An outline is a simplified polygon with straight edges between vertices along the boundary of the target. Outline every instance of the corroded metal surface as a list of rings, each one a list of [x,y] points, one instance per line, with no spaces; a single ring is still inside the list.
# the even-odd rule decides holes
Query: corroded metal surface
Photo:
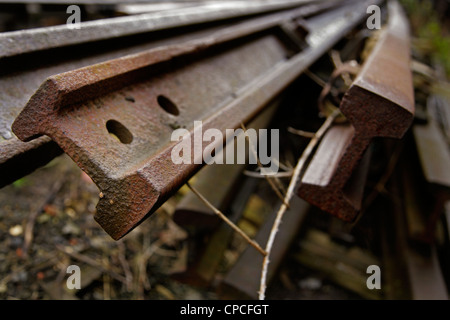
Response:
[[[347,6],[312,18],[328,22],[308,34],[310,47],[292,56],[273,28],[261,27],[246,23],[224,29],[205,38],[191,40],[181,44],[157,48],[149,51],[54,76],[45,81],[13,124],[14,133],[22,140],[29,140],[43,134],[50,136],[94,181],[101,191],[95,219],[115,239],[119,239],[143,220],[149,213],[153,212],[200,168],[202,164],[175,164],[171,158],[171,152],[176,143],[170,141],[171,134],[176,127],[186,127],[194,138],[193,120],[203,120],[203,129],[216,128],[224,132],[226,128],[238,128],[242,122],[247,123],[308,66],[324,53],[365,16],[366,2],[357,5]],[[210,143],[203,142],[203,148]]]
[[[11,126],[13,122],[33,94],[47,77],[105,61],[145,51],[153,48],[175,44],[183,43],[191,39],[208,36],[231,25],[235,26],[236,22],[225,21],[219,25],[209,25],[195,26],[195,31],[183,29],[179,29],[175,32],[166,31],[163,36],[156,32],[145,36],[123,37],[118,40],[99,43],[80,43],[76,46],[51,51],[51,44],[45,47],[45,52],[27,52],[27,46],[19,46],[20,50],[16,52],[16,56],[0,59],[0,67],[2,71],[0,79],[0,171],[4,173],[0,177],[0,187],[4,186],[25,175],[49,161],[62,151],[48,138],[44,136],[27,143],[18,140],[11,130]],[[305,5],[295,9],[276,13],[270,13],[259,18],[252,18],[252,26],[259,28],[266,28],[275,27],[282,21],[289,21],[291,17],[306,16],[335,5],[329,2],[324,3],[320,2]],[[11,50],[8,44],[18,33],[8,35],[2,34],[5,45],[0,45],[1,50]],[[55,41],[58,37],[48,29],[43,28],[41,31],[43,39]],[[182,24],[195,25],[196,20],[190,20],[186,17]],[[66,30],[66,36],[70,38],[74,30]],[[103,25],[104,29],[111,29],[110,25],[105,21]],[[34,41],[40,41],[39,36],[33,37]]]
[[[354,221],[360,209],[364,178],[360,182],[356,187],[350,180],[355,169],[359,163],[371,140],[376,137],[401,138],[412,124],[414,112],[414,97],[411,72],[409,63],[410,57],[408,23],[397,2],[392,2],[389,6],[389,23],[352,85],[346,93],[339,107],[352,126],[332,128],[324,139],[325,146],[320,147],[303,177],[298,189],[298,195],[313,204],[330,213],[346,221]],[[359,189],[359,194],[354,192]]]

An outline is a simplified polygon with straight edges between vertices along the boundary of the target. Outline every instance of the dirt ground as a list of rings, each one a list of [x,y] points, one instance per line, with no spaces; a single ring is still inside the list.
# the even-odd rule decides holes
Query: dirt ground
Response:
[[[118,241],[112,240],[93,219],[99,191],[93,182],[65,154],[30,175],[0,190],[0,299],[194,299],[219,299],[214,288],[201,288],[188,285],[173,279],[171,275],[186,268],[188,249],[188,233],[173,222],[171,216],[177,201],[182,197],[183,189],[166,203],[154,214],[124,238]],[[333,284],[317,272],[301,266],[291,258],[286,260],[268,290],[268,299],[362,299],[358,295]],[[70,265],[78,265],[81,269],[81,290],[69,290],[65,284],[69,276],[66,269]]]
[[[99,191],[89,178],[66,156],[61,156],[45,167],[3,189],[0,193],[0,262],[0,298],[7,299],[131,299],[212,298],[211,294],[179,285],[174,286],[167,278],[184,248],[183,241],[187,236],[186,232],[176,226],[169,218],[170,200],[152,219],[148,219],[124,239],[116,242],[107,235],[93,219]],[[80,265],[82,276],[82,289],[76,292],[66,289],[67,267],[73,264]]]

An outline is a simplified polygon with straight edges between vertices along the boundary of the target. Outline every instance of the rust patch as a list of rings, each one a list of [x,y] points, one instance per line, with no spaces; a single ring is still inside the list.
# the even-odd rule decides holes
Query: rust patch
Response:
[[[15,134],[22,140],[29,140],[44,134],[50,136],[95,182],[103,195],[99,201],[95,218],[104,229],[115,239],[121,238],[155,210],[183,184],[201,168],[202,164],[174,164],[171,158],[171,152],[175,144],[170,138],[174,128],[185,127],[193,136],[193,121],[203,120],[203,129],[216,128],[223,132],[227,129],[237,128],[243,123],[248,123],[311,64],[360,21],[365,14],[365,4],[353,5],[335,9],[344,14],[352,12],[344,22],[336,12],[325,13],[320,17],[321,25],[326,21],[327,25],[310,31],[315,40],[307,50],[292,55],[273,27],[283,21],[279,18],[267,23],[261,18],[221,29],[215,33],[176,45],[167,46],[50,77],[33,96],[12,126]],[[170,105],[161,106],[160,95],[170,99]],[[329,28],[339,20],[342,28]],[[210,144],[203,141],[203,148]],[[327,28],[326,34],[321,28]]]
[[[340,109],[350,122],[352,126],[332,128],[325,137],[305,173],[299,185],[297,192],[299,196],[322,209],[346,221],[353,221],[357,216],[360,210],[362,194],[368,160],[360,161],[372,139],[376,137],[401,138],[412,124],[414,113],[414,97],[412,79],[410,68],[410,54],[408,25],[407,20],[397,3],[389,3],[389,23],[369,57],[363,66],[361,71],[341,101]],[[362,177],[352,176],[359,165]]]

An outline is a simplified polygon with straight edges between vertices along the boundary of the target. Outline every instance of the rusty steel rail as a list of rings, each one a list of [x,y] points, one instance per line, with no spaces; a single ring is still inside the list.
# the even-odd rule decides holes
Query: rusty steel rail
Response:
[[[80,29],[73,30],[64,25],[26,30],[7,32],[0,34],[0,58],[65,46],[120,37],[129,35],[197,24],[235,18],[292,8],[318,1],[316,0],[302,0],[288,1],[273,1],[257,2],[253,1],[216,3],[199,3],[192,7],[121,17],[84,22],[80,22]]]
[[[101,191],[95,219],[114,239],[119,239],[141,222],[148,214],[153,212],[200,168],[201,164],[174,164],[171,159],[171,152],[175,144],[169,140],[174,127],[185,126],[192,132],[194,120],[203,120],[203,129],[216,128],[224,132],[226,128],[238,128],[242,122],[247,123],[308,66],[318,58],[365,17],[366,1],[332,10],[305,20],[311,31],[306,40],[309,46],[302,51],[294,52],[279,35],[281,29],[276,27],[284,23],[286,13],[271,19],[257,18],[228,27],[207,36],[193,39],[177,45],[166,46],[54,76],[43,83],[13,124],[13,131],[21,140],[28,141],[42,134],[50,136],[93,180]],[[291,15],[288,21],[297,21]],[[120,141],[110,137],[113,133]]]
[[[150,29],[145,33],[131,35],[135,31],[126,33],[130,35],[126,37],[116,29],[116,38],[107,40],[101,42],[95,41],[95,31],[91,30],[92,37],[83,42],[79,38],[77,45],[73,44],[69,47],[61,47],[52,50],[52,42],[40,48],[45,51],[36,51],[32,44],[20,46],[13,56],[0,59],[0,88],[0,154],[0,188],[20,178],[46,163],[62,152],[60,148],[45,135],[26,144],[21,141],[11,132],[11,126],[14,120],[43,81],[50,76],[151,49],[172,44],[183,43],[191,39],[208,36],[236,22],[225,20],[219,24],[215,23],[207,24],[203,23],[199,25],[195,19],[190,19],[188,15],[183,15],[183,25],[172,24],[172,28],[163,24],[159,25],[158,30]],[[285,12],[286,16],[282,19],[278,13],[277,19],[288,20],[291,15],[306,17],[336,5],[335,2],[322,2],[303,5],[293,11]],[[9,42],[19,42],[23,32],[29,35],[30,30],[0,34],[0,50],[12,50],[9,46]],[[44,43],[58,37],[49,28],[33,29],[32,42]],[[267,27],[277,25],[277,21],[269,12],[264,18]],[[60,36],[66,38],[73,38],[73,30],[66,29]],[[103,20],[102,28],[106,30],[113,30],[109,22],[116,20]],[[131,28],[135,21],[131,18],[131,23]],[[153,21],[149,15],[149,21]]]
[[[414,98],[410,61],[409,37],[408,22],[397,2],[389,2],[388,11],[388,24],[354,82],[346,93],[340,105],[340,109],[352,125],[338,125],[330,129],[307,169],[299,185],[297,192],[299,196],[322,209],[346,221],[354,221],[360,211],[363,188],[368,163],[367,156],[361,161],[373,137],[401,138],[408,129],[412,123],[414,114]],[[355,169],[359,166],[362,174],[356,174]]]

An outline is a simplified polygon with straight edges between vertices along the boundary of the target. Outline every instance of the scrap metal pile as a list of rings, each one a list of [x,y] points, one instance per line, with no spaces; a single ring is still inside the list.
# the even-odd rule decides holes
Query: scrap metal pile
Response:
[[[409,297],[447,299],[448,274],[440,270],[449,267],[448,260],[438,258],[438,251],[448,253],[450,249],[445,205],[450,196],[449,105],[445,97],[427,96],[426,115],[418,120],[413,77],[408,19],[397,1],[308,0],[282,1],[264,1],[184,2],[137,5],[123,4],[98,6],[83,2],[84,10],[94,16],[92,8],[105,9],[112,17],[81,22],[79,29],[61,25],[1,32],[0,40],[0,187],[8,186],[65,152],[97,185],[99,196],[94,219],[114,240],[121,239],[154,213],[189,181],[213,205],[237,224],[257,187],[270,181],[284,194],[295,165],[308,143],[308,131],[315,132],[334,109],[341,113],[319,142],[301,173],[271,252],[268,278],[271,280],[301,228],[326,214],[339,231],[321,232],[310,229],[299,244],[295,256],[306,267],[319,269],[340,285],[366,298],[399,298],[393,282],[396,277],[395,258],[403,261],[408,271]],[[171,215],[176,223],[186,229],[197,244],[187,269],[174,278],[198,286],[215,286],[222,297],[257,298],[263,257],[249,245],[218,282],[217,271],[234,232],[213,211],[191,191],[186,191]],[[281,171],[273,176],[262,176],[263,168],[249,164],[208,165],[204,162],[174,163],[172,155],[178,143],[170,138],[175,130],[184,128],[192,143],[196,142],[195,121],[201,121],[203,130],[216,129],[224,135],[227,129],[249,128],[262,129],[277,128],[280,132],[278,165]],[[378,235],[382,260],[360,250],[358,259],[348,251],[350,230],[369,216],[385,223],[382,227],[370,226]],[[381,294],[366,288],[365,269],[374,264],[386,269],[385,289]],[[259,216],[255,240],[263,246],[267,241],[277,210]],[[382,29],[370,30],[367,24],[369,5],[381,7]],[[422,208],[415,204],[425,194],[415,190],[427,186],[427,201]],[[396,201],[385,203],[373,200],[389,193],[396,196]],[[335,271],[339,263],[351,265],[357,272]],[[200,154],[212,146],[210,141],[200,141]],[[213,141],[215,147],[230,146],[230,140]],[[412,241],[417,241],[425,252],[417,250]],[[276,197],[272,202],[279,206],[282,200]],[[416,164],[408,154],[420,160]],[[337,238],[346,245],[337,244]]]

